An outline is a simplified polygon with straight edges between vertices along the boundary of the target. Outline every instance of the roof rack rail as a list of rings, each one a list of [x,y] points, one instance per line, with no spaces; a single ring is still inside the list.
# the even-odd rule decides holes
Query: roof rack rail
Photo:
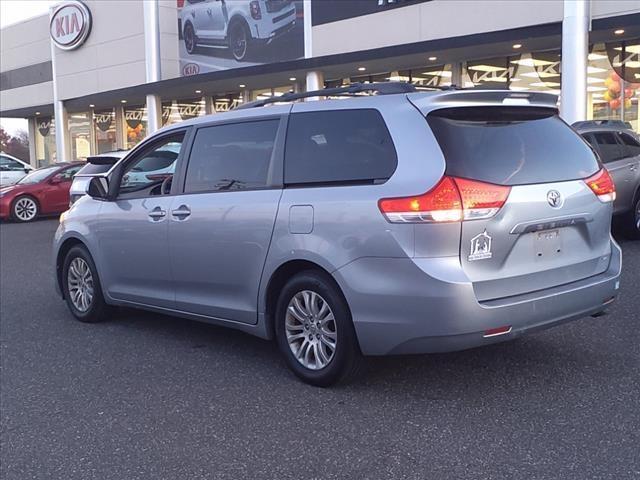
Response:
[[[405,82],[375,82],[373,83],[355,83],[345,86],[324,89],[299,93],[290,93],[284,94],[278,97],[272,97],[265,99],[255,101],[240,105],[235,109],[245,109],[259,107],[278,102],[287,102],[311,97],[352,95],[363,92],[373,92],[382,95],[406,93],[410,93],[419,91],[413,84]]]
[[[632,125],[628,122],[620,120],[600,119],[602,120],[594,120],[578,121],[573,123],[571,127],[578,128],[582,128],[596,126],[609,126],[626,129],[631,129]]]

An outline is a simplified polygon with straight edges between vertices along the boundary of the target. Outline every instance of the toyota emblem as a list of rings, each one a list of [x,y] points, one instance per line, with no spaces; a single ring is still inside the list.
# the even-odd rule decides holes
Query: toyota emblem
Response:
[[[554,208],[558,208],[562,207],[563,201],[562,195],[556,190],[550,190],[547,194],[547,200],[550,206]]]

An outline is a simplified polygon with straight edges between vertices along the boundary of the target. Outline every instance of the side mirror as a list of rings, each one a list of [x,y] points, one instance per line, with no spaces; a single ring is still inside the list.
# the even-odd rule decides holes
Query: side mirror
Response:
[[[90,181],[87,190],[87,194],[91,197],[95,199],[107,199],[108,195],[108,179],[104,177],[93,177]]]
[[[63,176],[61,174],[57,174],[53,176],[49,181],[50,184],[54,185],[62,183],[64,180]]]
[[[29,174],[32,170],[32,168],[30,167],[26,167],[25,165],[24,170],[23,168],[25,174]]]

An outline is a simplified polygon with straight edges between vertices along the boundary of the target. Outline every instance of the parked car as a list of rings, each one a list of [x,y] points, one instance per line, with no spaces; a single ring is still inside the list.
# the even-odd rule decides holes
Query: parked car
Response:
[[[640,141],[637,135],[633,130],[627,129],[624,123],[579,122],[573,126],[595,150],[614,181],[617,197],[614,203],[614,214],[620,218],[629,236],[636,239],[640,238]]]
[[[74,163],[60,163],[35,170],[22,178],[15,184],[0,188],[0,219],[6,220],[10,218],[19,222],[30,222],[39,216],[60,213],[67,209],[69,205],[69,191],[74,174],[82,167],[83,163],[76,162]]]
[[[589,315],[600,315],[618,294],[622,252],[609,233],[615,186],[589,146],[558,117],[555,95],[544,93],[474,90],[419,92],[406,83],[360,84],[254,102],[227,113],[201,117],[163,129],[140,144],[105,177],[92,178],[87,192],[63,215],[54,240],[56,283],[72,314],[80,321],[95,322],[109,318],[112,305],[132,306],[231,327],[269,339],[275,338],[289,367],[303,380],[322,387],[359,374],[363,356],[453,351],[491,344]],[[181,143],[173,182],[152,178],[134,187],[123,182],[126,175],[169,144]],[[354,98],[261,106],[304,98],[336,95]]]
[[[244,0],[236,1],[214,0],[186,0],[180,12],[180,24],[186,49],[189,54],[194,54],[198,46],[227,47],[238,62],[245,59],[251,50],[253,44],[261,43],[266,44],[290,30],[295,26],[296,18],[296,7],[292,0]]]
[[[33,167],[27,163],[3,152],[0,152],[0,186],[9,185],[15,183],[33,170]]]

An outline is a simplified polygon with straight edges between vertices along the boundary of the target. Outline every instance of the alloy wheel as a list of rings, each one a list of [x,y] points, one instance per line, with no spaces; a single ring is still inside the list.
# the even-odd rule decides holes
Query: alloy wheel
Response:
[[[637,230],[640,231],[640,200],[638,200],[637,204],[636,202],[635,213],[635,225]]]
[[[247,33],[244,27],[240,24],[236,24],[231,31],[230,36],[230,43],[233,55],[237,60],[241,60],[245,57],[247,49]]]
[[[83,313],[87,311],[91,306],[94,295],[94,286],[92,273],[86,261],[80,257],[76,257],[70,263],[67,276],[68,288],[70,299],[74,307],[79,311]]]
[[[188,53],[192,53],[194,51],[195,47],[195,35],[193,29],[190,25],[188,25],[185,30],[185,38],[184,36],[185,46]]]
[[[14,214],[20,221],[27,222],[32,220],[36,217],[37,213],[37,206],[34,200],[27,197],[18,199],[14,207]]]
[[[285,328],[286,337],[290,349],[297,361],[306,368],[313,370],[319,370],[327,366],[333,358],[336,350],[337,342],[337,325],[332,310],[324,298],[315,292],[308,290],[297,292],[291,299],[286,309]]]

